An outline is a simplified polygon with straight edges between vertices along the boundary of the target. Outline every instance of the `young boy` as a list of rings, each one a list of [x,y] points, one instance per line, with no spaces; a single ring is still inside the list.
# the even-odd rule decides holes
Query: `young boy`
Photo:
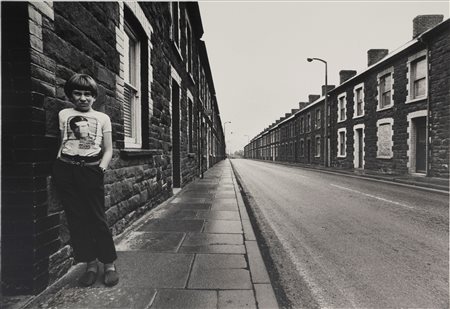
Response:
[[[66,82],[64,90],[67,97],[73,104],[75,108],[69,108],[59,111],[59,126],[61,133],[61,145],[53,169],[53,177],[58,192],[63,204],[68,223],[75,260],[79,262],[87,262],[86,270],[80,279],[80,283],[84,286],[90,286],[96,282],[98,271],[97,259],[104,264],[104,283],[108,286],[113,286],[117,284],[119,279],[114,263],[117,257],[112,235],[106,221],[104,205],[104,174],[112,157],[112,131],[110,118],[106,114],[96,111],[92,107],[98,95],[97,84],[91,76],[84,74],[75,74]]]

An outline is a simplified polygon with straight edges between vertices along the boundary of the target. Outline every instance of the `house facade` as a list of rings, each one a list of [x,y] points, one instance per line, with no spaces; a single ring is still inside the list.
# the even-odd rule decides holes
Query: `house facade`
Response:
[[[73,73],[87,73],[95,78],[99,86],[99,95],[94,108],[109,115],[112,121],[114,154],[109,169],[105,174],[106,208],[107,220],[114,234],[118,234],[145,213],[171,196],[174,188],[181,188],[225,157],[224,135],[205,43],[201,40],[203,29],[198,3],[187,2],[2,2],[2,254],[2,287],[5,294],[21,294],[38,293],[66,272],[73,263],[67,228],[61,204],[52,184],[51,169],[58,147],[58,111],[71,106],[64,96],[63,85]]]
[[[340,86],[328,88],[326,123],[325,125],[325,91],[320,97],[310,96],[309,102],[300,104],[300,110],[290,114],[287,118],[272,125],[257,136],[245,147],[245,156],[249,158],[266,159],[257,155],[262,136],[270,135],[272,131],[289,131],[293,123],[297,124],[293,143],[287,140],[275,146],[275,153],[283,153],[273,160],[286,161],[348,169],[358,169],[389,174],[409,174],[440,177],[449,177],[449,107],[450,101],[449,84],[449,20],[442,21],[443,17],[439,15],[423,15],[415,18],[413,22],[413,39],[397,50],[391,53],[384,49],[368,50],[368,68],[360,73],[349,70],[340,71]]]

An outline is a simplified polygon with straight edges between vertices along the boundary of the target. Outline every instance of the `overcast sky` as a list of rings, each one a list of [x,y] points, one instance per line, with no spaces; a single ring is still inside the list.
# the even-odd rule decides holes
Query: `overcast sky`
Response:
[[[231,121],[226,127],[227,150],[232,152],[243,148],[247,142],[266,127],[292,109],[297,108],[300,101],[308,101],[308,94],[320,94],[321,86],[324,82],[324,64],[316,61],[310,63],[306,61],[306,57],[317,57],[328,61],[328,85],[339,85],[339,70],[350,69],[362,72],[367,66],[367,50],[374,48],[384,48],[394,51],[412,39],[412,21],[415,16],[423,14],[443,14],[445,20],[449,15],[449,1],[307,1],[199,1],[204,30],[203,40],[206,44],[216,91],[222,122]]]

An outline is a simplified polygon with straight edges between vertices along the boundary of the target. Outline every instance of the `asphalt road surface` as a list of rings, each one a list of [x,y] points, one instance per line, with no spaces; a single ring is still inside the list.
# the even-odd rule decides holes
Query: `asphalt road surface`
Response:
[[[298,308],[399,308],[449,308],[449,200],[447,195],[358,178],[354,178],[265,162],[237,159],[231,161],[242,183],[249,202],[273,261],[272,273],[277,275],[285,297],[283,306]]]

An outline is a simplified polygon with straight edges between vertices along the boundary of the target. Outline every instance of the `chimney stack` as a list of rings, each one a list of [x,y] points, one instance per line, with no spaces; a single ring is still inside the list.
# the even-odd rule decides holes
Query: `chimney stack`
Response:
[[[287,117],[291,116],[291,113],[285,113],[285,115],[284,119],[289,118]]]
[[[300,110],[298,109],[291,109],[291,115],[297,112],[298,111]]]
[[[308,96],[309,102],[310,103],[311,103],[315,101],[320,98],[320,95],[312,94]]]
[[[368,59],[368,66],[370,66],[384,58],[388,53],[390,51],[387,49],[371,49],[367,51]]]
[[[340,84],[341,84],[348,80],[357,74],[357,71],[353,70],[343,70],[339,71]]]
[[[308,105],[309,105],[309,102],[299,102],[299,108],[300,110],[304,108]]]
[[[324,85],[322,85],[322,96],[325,96],[325,92],[326,93],[335,88],[335,85],[328,85],[328,91],[326,91],[326,86]]]
[[[442,15],[417,15],[413,20],[413,38],[415,38],[424,32],[432,28],[443,21],[444,16]]]

